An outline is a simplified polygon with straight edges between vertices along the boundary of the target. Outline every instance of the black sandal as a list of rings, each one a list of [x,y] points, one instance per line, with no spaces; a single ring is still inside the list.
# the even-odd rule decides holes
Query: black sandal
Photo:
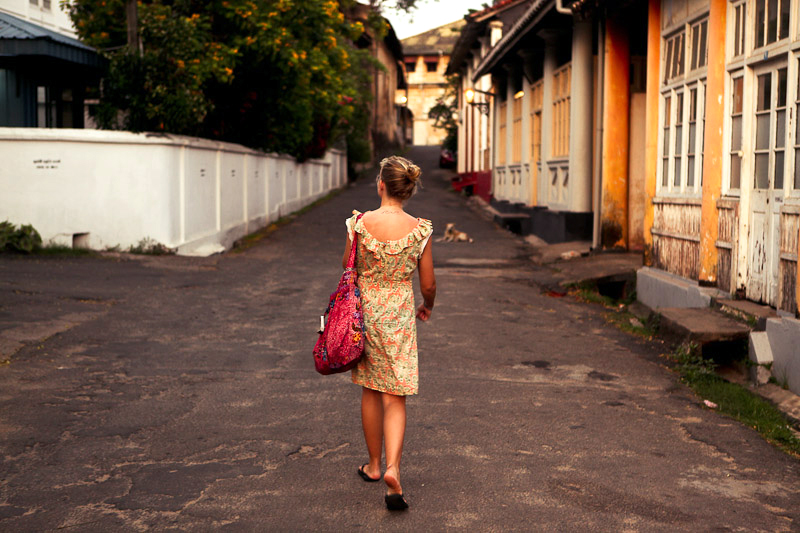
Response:
[[[364,470],[364,468],[370,463],[367,463],[359,467],[357,471],[360,477],[366,482],[376,482],[380,481],[381,477],[374,479],[368,476]]]
[[[386,494],[385,499],[386,505],[388,510],[398,511],[405,510],[409,507],[402,494]]]

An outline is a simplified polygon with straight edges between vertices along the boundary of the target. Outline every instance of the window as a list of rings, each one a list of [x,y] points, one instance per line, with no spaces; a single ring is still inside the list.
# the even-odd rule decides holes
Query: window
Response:
[[[552,157],[565,157],[569,155],[569,128],[571,72],[571,65],[568,64],[555,71],[553,83],[553,132]]]
[[[691,54],[691,70],[695,70],[706,66],[707,62],[707,42],[708,20],[706,19],[691,26],[692,49]]]
[[[788,37],[789,27],[790,0],[757,0],[755,8],[755,48],[763,47],[776,41]]]
[[[404,64],[406,65],[406,72],[411,73],[415,72],[416,68],[416,61],[408,61]]]
[[[433,61],[426,61],[426,68],[429,73],[437,71],[438,63],[439,62]]]
[[[796,129],[794,143],[794,174],[793,187],[795,191],[800,191],[800,120],[795,120],[796,124]],[[796,95],[795,109],[796,113],[794,117],[798,117],[800,112],[800,76],[798,76],[798,81]],[[798,59],[798,67],[800,67],[800,59]]]
[[[745,38],[745,26],[746,4],[742,3],[733,7],[734,11],[733,24],[734,24],[733,33],[733,57],[741,56],[744,52]]]
[[[742,143],[743,84],[744,80],[743,76],[740,74],[732,79],[731,102],[731,129],[730,158],[730,173],[729,189],[739,189],[741,185]]]
[[[522,158],[522,106],[523,100],[521,96],[515,96],[513,102],[513,106],[512,110],[513,114],[512,143],[512,163],[520,163]]]
[[[665,46],[666,50],[665,59],[665,70],[663,78],[665,83],[667,83],[675,78],[684,74],[684,41],[685,31],[681,30],[680,32],[666,39]]]
[[[664,121],[662,127],[661,162],[661,187],[664,192],[687,193],[698,193],[702,184],[702,159],[704,144],[705,111],[704,107],[705,95],[705,83],[700,81],[671,90],[664,93]]]
[[[754,175],[754,188],[759,189],[769,189],[782,190],[784,183],[784,160],[786,129],[786,105],[787,69],[783,67],[757,76],[755,126]]]

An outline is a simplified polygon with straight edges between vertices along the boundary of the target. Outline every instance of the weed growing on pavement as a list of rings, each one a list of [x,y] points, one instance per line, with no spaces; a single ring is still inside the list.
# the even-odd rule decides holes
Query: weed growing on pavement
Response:
[[[138,242],[138,244],[129,248],[128,252],[132,254],[147,255],[169,255],[174,254],[174,250],[171,249],[153,239],[146,237]]]
[[[628,310],[628,306],[636,301],[636,293],[632,292],[619,299],[601,294],[595,282],[586,281],[568,285],[569,293],[581,301],[601,305],[609,311],[604,316],[607,322],[611,323],[623,331],[645,338],[651,339],[656,335],[658,328],[658,317],[652,313],[644,322]]]
[[[97,255],[97,252],[86,248],[74,248],[70,246],[51,243],[43,246],[35,252],[36,255],[55,256],[81,257]]]
[[[676,348],[668,357],[675,364],[674,369],[680,374],[681,378],[700,398],[717,404],[719,411],[758,431],[765,439],[792,454],[800,455],[800,439],[793,433],[791,421],[770,402],[758,396],[743,386],[727,381],[716,373],[716,365],[713,361],[703,358],[697,345],[692,343],[684,343]]]

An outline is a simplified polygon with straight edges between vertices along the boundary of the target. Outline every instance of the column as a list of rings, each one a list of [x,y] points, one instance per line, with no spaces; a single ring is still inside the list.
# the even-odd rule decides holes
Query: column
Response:
[[[543,96],[542,119],[542,167],[538,193],[539,205],[549,205],[549,195],[548,186],[550,182],[550,177],[548,164],[552,151],[552,96],[553,74],[556,64],[555,51],[557,32],[552,30],[542,30],[537,35],[545,41],[545,49],[543,61]]]
[[[593,83],[592,26],[590,21],[576,21],[573,26],[570,104],[569,175],[569,206],[571,211],[580,212],[592,212],[592,149]]]
[[[619,248],[626,249],[628,233],[628,203],[630,104],[630,55],[628,29],[623,19],[609,17],[606,22],[604,72],[603,146],[602,173],[601,245],[605,249]]]
[[[661,0],[649,0],[648,7],[647,68],[646,90],[645,163],[645,189],[646,193],[644,223],[645,265],[653,265],[652,249],[653,240],[651,231],[654,223],[654,209],[652,200],[656,196],[658,152],[658,132],[660,65],[660,28]]]
[[[717,281],[717,270],[718,252],[716,246],[718,235],[718,217],[717,202],[721,195],[723,150],[725,54],[726,0],[711,0],[709,16],[707,86],[705,103],[706,119],[704,137],[703,180],[700,243],[700,265],[699,280],[700,284],[715,285]]]
[[[465,102],[464,93],[466,89],[467,77],[462,75],[460,88],[460,92],[457,96],[459,117],[458,122],[458,138],[457,143],[458,147],[457,162],[457,171],[459,174],[467,171],[466,162],[466,149],[468,145],[466,121],[468,108],[471,107]]]

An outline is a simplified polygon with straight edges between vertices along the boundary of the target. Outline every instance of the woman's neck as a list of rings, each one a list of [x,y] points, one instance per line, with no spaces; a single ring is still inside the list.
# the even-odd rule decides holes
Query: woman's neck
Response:
[[[380,209],[387,210],[394,210],[403,211],[403,204],[394,200],[386,198],[382,198],[381,202]]]

